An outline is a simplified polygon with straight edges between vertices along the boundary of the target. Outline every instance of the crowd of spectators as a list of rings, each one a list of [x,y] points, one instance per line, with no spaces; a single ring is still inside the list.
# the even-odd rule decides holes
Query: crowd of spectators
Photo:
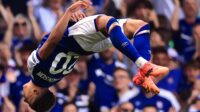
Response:
[[[158,95],[147,94],[140,88],[136,86],[132,83],[132,78],[137,71],[136,66],[130,60],[115,49],[111,48],[103,52],[89,56],[81,57],[78,61],[75,69],[51,89],[57,98],[57,103],[51,112],[141,112],[180,112],[178,111],[196,112],[200,112],[200,24],[200,0],[91,0],[94,4],[82,12],[88,16],[96,14],[105,14],[113,16],[117,18],[127,18],[140,19],[147,22],[151,25],[151,34],[152,62],[156,64],[169,67],[170,71],[168,75],[157,84],[162,89]],[[28,82],[31,78],[30,74],[27,69],[27,58],[38,45],[44,34],[49,33],[69,5],[77,0],[0,0],[0,112],[35,112],[24,102],[22,89],[24,84]]]

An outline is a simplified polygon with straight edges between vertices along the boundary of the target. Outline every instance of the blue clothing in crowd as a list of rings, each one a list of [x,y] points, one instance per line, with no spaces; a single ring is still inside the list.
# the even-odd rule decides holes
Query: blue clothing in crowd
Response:
[[[95,86],[96,84],[95,99],[95,103],[97,107],[97,108],[101,109],[100,108],[104,107],[111,108],[114,104],[115,106],[116,101],[118,101],[118,96],[117,98],[116,92],[113,86],[112,87],[113,77],[113,73],[116,67],[122,66],[125,67],[125,66],[117,61],[113,60],[113,63],[111,64],[106,64],[104,60],[100,57],[96,56],[93,56],[88,65],[88,69],[89,77],[90,81],[94,82]]]
[[[23,85],[31,80],[31,79],[30,75],[26,75],[21,71],[20,70],[19,76],[17,78],[16,82],[11,84],[10,87],[10,93],[12,101],[13,101],[17,108],[19,108],[19,104],[23,94],[22,92],[23,90]]]

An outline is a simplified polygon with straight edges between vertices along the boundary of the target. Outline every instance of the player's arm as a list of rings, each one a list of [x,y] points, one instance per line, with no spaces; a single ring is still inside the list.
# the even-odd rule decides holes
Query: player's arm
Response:
[[[47,58],[52,52],[55,48],[56,46],[62,38],[63,34],[65,31],[68,25],[68,23],[72,15],[72,13],[73,13],[81,9],[81,8],[83,9],[88,8],[91,3],[92,2],[84,1],[79,1],[77,2],[76,2],[69,7],[61,18],[56,25],[52,30],[47,40],[41,48],[39,49],[38,54],[39,56],[42,60]]]

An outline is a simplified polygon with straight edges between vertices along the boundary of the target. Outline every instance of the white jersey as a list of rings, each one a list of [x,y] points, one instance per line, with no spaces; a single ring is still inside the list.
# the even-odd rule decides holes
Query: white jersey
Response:
[[[72,26],[68,29],[69,31],[69,36],[73,36],[73,37],[82,48],[84,50],[87,52],[101,52],[113,46],[112,45],[110,38],[106,37],[104,34],[99,31],[97,31],[95,20],[99,15],[93,15],[95,16],[90,16],[83,19],[78,22]],[[123,26],[127,19],[118,19],[119,24],[123,32]]]

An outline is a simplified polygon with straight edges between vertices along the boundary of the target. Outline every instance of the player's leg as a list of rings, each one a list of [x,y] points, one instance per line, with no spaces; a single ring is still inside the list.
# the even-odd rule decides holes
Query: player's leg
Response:
[[[146,60],[142,57],[141,56],[135,47],[136,46],[133,46],[128,38],[122,31],[121,27],[119,25],[118,21],[114,18],[110,18],[108,22],[107,21],[106,29],[115,48],[116,48],[128,57],[135,63],[137,64],[137,65],[139,68],[147,62],[147,60]],[[136,63],[137,61],[139,63]]]
[[[115,18],[111,18],[108,22],[108,23],[106,28],[109,33],[110,37],[111,40],[114,46],[124,54],[128,57],[134,62],[135,62],[138,67],[141,68],[147,63],[148,63],[148,61],[142,57],[135,47],[135,46],[132,45],[127,37],[122,32],[120,26],[118,26],[118,23]],[[149,91],[155,93],[159,93],[159,89],[153,82],[149,77],[145,77],[141,75],[140,76],[140,72],[138,72],[139,75],[141,80],[136,80],[139,81],[143,81],[137,85],[141,85],[146,91]],[[150,59],[150,55],[149,54],[146,58]],[[135,83],[137,83],[136,81]]]
[[[135,47],[143,58],[149,61],[147,62],[141,67],[140,68],[141,72],[143,72],[143,75],[148,76],[157,76],[164,75],[168,72],[168,68],[166,67],[158,66],[153,64],[149,62],[151,57],[150,39],[150,26],[147,24],[145,25],[140,28],[139,29],[135,34],[133,38],[134,38],[134,45]]]
[[[135,33],[134,40],[134,45],[142,57],[147,60],[150,61],[151,57],[151,53],[150,40],[150,26],[147,24],[143,26]],[[157,82],[168,73],[168,68],[160,66],[155,65],[149,62],[147,62],[144,66],[140,68],[139,73],[136,75],[135,76],[133,80],[135,83],[141,85],[141,82],[145,82],[144,81],[145,78],[141,78],[140,74],[141,75],[145,76],[143,75],[147,74]],[[152,83],[150,82],[152,81],[148,80],[144,83]],[[151,72],[148,71],[152,70],[151,71]]]

